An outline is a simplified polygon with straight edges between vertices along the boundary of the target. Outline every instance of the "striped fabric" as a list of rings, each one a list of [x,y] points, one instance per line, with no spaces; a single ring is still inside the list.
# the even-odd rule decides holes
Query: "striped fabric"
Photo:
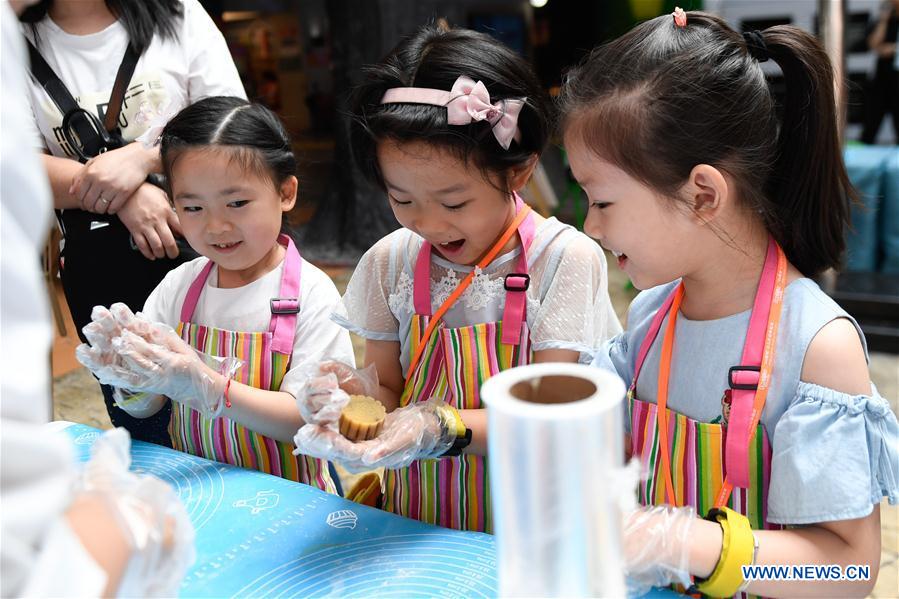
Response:
[[[419,366],[400,400],[401,406],[437,398],[459,409],[477,409],[482,407],[479,393],[481,384],[489,377],[505,369],[529,363],[532,355],[526,321],[521,324],[521,343],[515,346],[502,343],[502,322],[480,324],[458,328],[438,327],[428,344]],[[466,454],[462,456],[412,462],[409,468],[385,471],[383,509],[418,520],[450,528],[486,532],[493,531],[486,457]],[[428,317],[414,315],[411,328],[411,352],[416,351],[428,322]]]
[[[723,458],[726,429],[719,424],[698,422],[669,409],[669,442],[671,446],[672,479],[677,505],[692,505],[701,516],[714,507],[715,498],[724,480]],[[629,402],[633,453],[639,457],[645,472],[649,473],[649,478],[640,484],[639,499],[643,505],[665,504],[664,479],[660,471],[661,465],[656,404],[631,398]],[[747,516],[753,529],[771,529],[780,527],[766,523],[766,502],[770,473],[771,450],[764,427],[759,425],[750,445],[750,485],[748,489],[735,487],[728,504],[731,509]]]
[[[314,486],[324,491],[337,494],[325,461],[305,456],[293,456],[294,445],[275,440],[250,430],[226,417],[209,419],[183,404],[173,402],[169,431],[175,449],[209,459],[260,471]],[[290,356],[271,351],[271,332],[235,332],[182,322],[177,329],[180,336],[194,348],[206,354],[221,357],[235,357],[245,363],[233,378],[237,381],[261,389],[278,390],[289,365]]]
[[[724,480],[724,453],[726,428],[719,424],[700,422],[668,409],[669,443],[671,450],[672,480],[677,506],[690,505],[702,516],[715,506],[716,495]],[[648,478],[639,484],[638,499],[642,505],[660,505],[666,503],[664,477],[662,473],[657,419],[658,413],[657,404],[637,400],[630,391],[628,397],[633,455],[641,460],[641,471],[648,474]],[[781,529],[780,525],[768,523],[766,509],[772,451],[764,427],[759,425],[750,445],[750,484],[747,489],[734,487],[727,506],[748,517],[752,529]],[[755,596],[739,592],[736,596],[741,599]]]

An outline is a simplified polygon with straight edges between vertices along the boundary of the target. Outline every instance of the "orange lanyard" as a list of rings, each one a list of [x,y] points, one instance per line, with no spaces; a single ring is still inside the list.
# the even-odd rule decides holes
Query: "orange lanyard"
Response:
[[[408,387],[429,340],[434,330],[443,316],[471,283],[474,277],[475,270],[486,268],[516,232],[521,224],[531,211],[529,205],[523,205],[507,228],[483,258],[478,262],[477,267],[470,272],[457,286],[447,299],[442,304],[431,318],[418,344],[407,371],[404,387]]]
[[[668,442],[668,416],[667,405],[669,382],[677,316],[684,296],[684,286],[682,282],[678,287],[668,313],[668,320],[662,344],[658,377],[657,415],[662,463],[667,503],[677,505],[671,473],[671,449]],[[769,391],[778,328],[786,285],[787,264],[785,255],[781,248],[777,246],[777,267],[765,335],[764,347],[758,385],[754,397],[748,437],[750,442],[756,430]],[[722,486],[717,495],[715,505],[720,508],[728,502],[733,487],[726,475]]]

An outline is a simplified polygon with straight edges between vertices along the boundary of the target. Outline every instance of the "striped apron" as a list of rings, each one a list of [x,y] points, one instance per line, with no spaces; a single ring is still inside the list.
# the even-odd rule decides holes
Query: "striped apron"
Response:
[[[400,407],[437,398],[460,410],[482,408],[479,392],[484,381],[501,370],[530,363],[532,355],[529,332],[526,320],[526,292],[528,281],[527,251],[534,237],[535,227],[533,215],[528,215],[518,229],[522,248],[516,272],[507,275],[505,308],[502,321],[455,328],[439,326],[428,340],[422,338],[431,316],[430,267],[431,245],[425,242],[420,250],[414,277],[414,294],[415,312],[410,329],[410,354],[414,355],[420,345],[427,344],[424,353],[400,400]],[[460,456],[415,461],[407,468],[386,470],[382,509],[425,522],[455,529],[492,532],[492,520],[486,456],[464,454]]]
[[[755,419],[745,419],[760,388],[766,390],[770,380],[770,367],[783,293],[787,265],[781,249],[771,239],[744,346],[742,364],[731,368],[728,378],[730,386],[723,394],[721,422],[700,422],[667,408],[667,382],[669,371],[663,351],[659,377],[659,401],[667,418],[667,432],[660,427],[659,405],[636,398],[637,379],[650,347],[658,335],[666,315],[669,319],[664,343],[672,349],[674,341],[674,325],[683,293],[683,284],[679,285],[659,308],[641,345],[636,362],[634,378],[626,397],[631,427],[631,450],[649,477],[639,485],[638,498],[642,505],[662,505],[693,506],[701,517],[711,509],[725,505],[747,517],[753,529],[781,529],[780,525],[767,522],[767,500],[772,451],[765,428]],[[667,488],[664,460],[669,461],[671,490]],[[769,357],[766,344],[768,338],[772,349]],[[755,406],[759,416],[764,402]],[[745,426],[737,427],[736,422],[746,422]]]
[[[278,242],[287,247],[279,296],[271,300],[272,316],[268,332],[240,332],[208,327],[191,322],[199,298],[213,265],[211,260],[192,283],[182,307],[178,333],[192,347],[208,355],[241,359],[244,363],[234,376],[234,380],[256,388],[277,391],[289,367],[299,308],[301,258],[293,242],[286,235],[281,235]],[[169,430],[174,448],[200,457],[260,471],[311,485],[331,493],[337,493],[325,461],[307,456],[293,456],[294,446],[257,433],[224,416],[210,419],[181,403],[173,402]]]

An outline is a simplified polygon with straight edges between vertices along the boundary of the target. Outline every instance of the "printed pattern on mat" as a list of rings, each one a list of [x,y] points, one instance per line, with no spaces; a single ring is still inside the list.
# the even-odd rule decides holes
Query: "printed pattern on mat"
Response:
[[[494,538],[490,535],[435,527],[352,502],[305,485],[274,476],[207,460],[136,440],[132,445],[132,469],[153,474],[176,487],[196,529],[196,561],[185,577],[180,590],[180,597],[310,597],[494,597],[498,595],[497,560]],[[99,430],[82,425],[70,425],[62,433],[72,439],[78,460],[85,461]],[[233,504],[259,496],[261,490],[268,497],[278,496],[278,504],[257,512]],[[355,527],[333,527],[334,520],[352,513],[356,519]],[[675,599],[671,591],[655,589],[644,597],[648,599]]]

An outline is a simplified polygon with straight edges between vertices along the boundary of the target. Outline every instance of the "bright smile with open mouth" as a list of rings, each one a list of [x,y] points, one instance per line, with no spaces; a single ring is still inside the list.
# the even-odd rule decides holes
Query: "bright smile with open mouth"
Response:
[[[437,246],[441,253],[448,257],[454,256],[459,254],[464,246],[465,242],[465,239],[461,239],[448,242],[438,243]]]
[[[619,269],[623,269],[628,259],[626,254],[612,250],[610,250],[612,254],[616,257]]]

